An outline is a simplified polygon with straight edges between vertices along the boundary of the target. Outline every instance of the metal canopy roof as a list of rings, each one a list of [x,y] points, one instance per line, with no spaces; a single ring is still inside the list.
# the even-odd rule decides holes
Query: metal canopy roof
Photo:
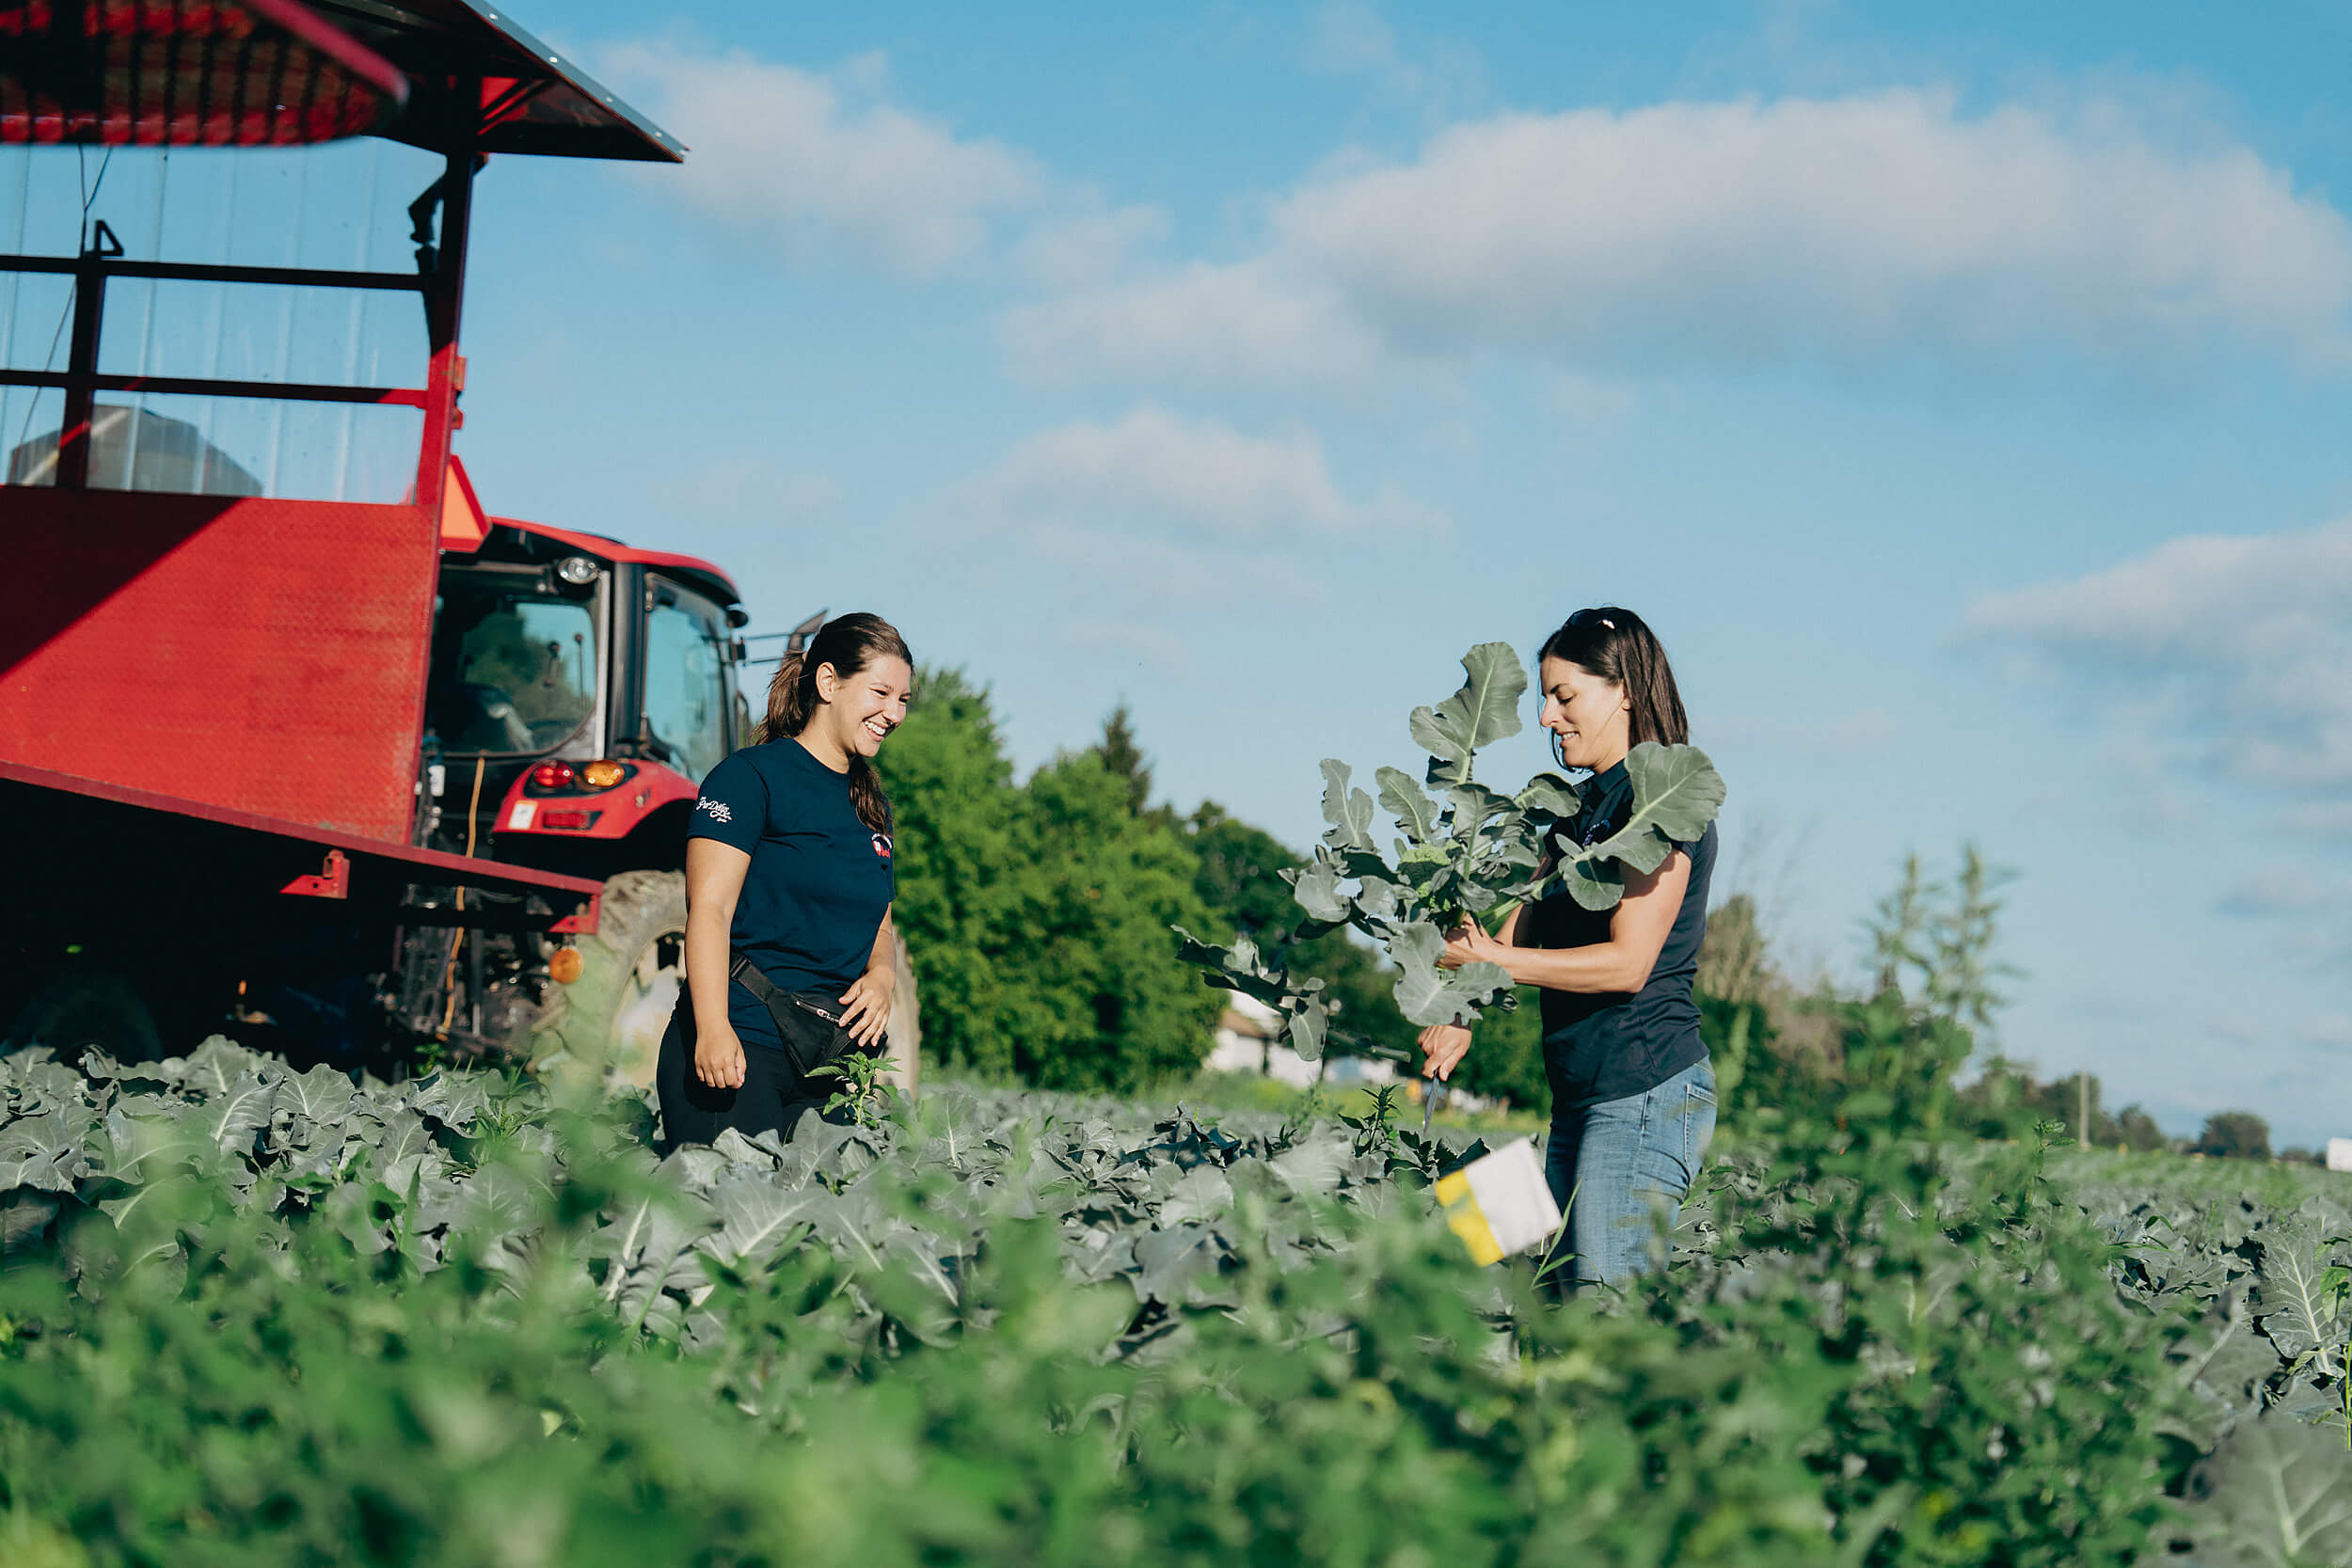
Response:
[[[0,0],[0,142],[82,142],[168,146],[283,145],[372,133],[453,155],[465,150],[679,162],[684,146],[506,16],[492,0]]]
[[[380,134],[437,150],[453,150],[469,117],[463,85],[479,80],[480,134],[473,144],[479,150],[643,161],[681,161],[685,146],[521,26],[494,0],[308,0],[313,10],[404,71],[413,87],[406,105]]]
[[[0,0],[0,143],[98,143],[159,146],[258,146],[310,143],[375,131],[392,121],[409,91],[406,78],[389,63],[294,0]]]

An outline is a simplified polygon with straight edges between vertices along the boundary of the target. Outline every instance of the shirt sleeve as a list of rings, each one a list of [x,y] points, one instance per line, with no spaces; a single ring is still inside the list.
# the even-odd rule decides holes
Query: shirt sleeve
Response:
[[[761,837],[767,816],[768,794],[764,779],[743,752],[739,752],[718,764],[704,780],[689,823],[688,836],[712,839],[750,853]]]

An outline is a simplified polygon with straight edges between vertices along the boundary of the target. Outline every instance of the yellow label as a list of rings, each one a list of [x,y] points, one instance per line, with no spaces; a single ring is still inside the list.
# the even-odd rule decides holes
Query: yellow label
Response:
[[[1475,1264],[1486,1266],[1499,1261],[1504,1255],[1463,1173],[1456,1172],[1439,1180],[1434,1190],[1445,1210],[1449,1227],[1465,1243]]]

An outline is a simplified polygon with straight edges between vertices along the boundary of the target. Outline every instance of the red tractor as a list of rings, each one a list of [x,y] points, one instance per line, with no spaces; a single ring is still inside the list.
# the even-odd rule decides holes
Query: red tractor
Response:
[[[452,448],[466,374],[458,333],[476,173],[502,153],[677,161],[681,146],[482,0],[0,0],[0,157],[69,160],[82,198],[59,253],[0,255],[0,304],[54,298],[64,363],[19,363],[48,333],[0,329],[0,413],[8,444],[0,521],[17,583],[0,628],[0,814],[11,844],[0,897],[0,1016],[8,1044],[179,1051],[215,1030],[310,1060],[515,1059],[644,1082],[682,974],[684,826],[702,773],[752,735],[739,682],[746,618],[728,575],[709,562],[484,513]],[[158,186],[150,254],[120,242],[104,196],[113,149],[222,149],[197,167],[358,136],[425,168],[422,193],[387,182],[414,269],[231,263],[257,226],[236,227],[239,192],[168,207]],[[183,260],[167,212],[221,213],[219,255]],[[299,376],[315,364],[393,368],[389,386]],[[336,181],[334,195],[374,190],[378,163]],[[276,360],[240,336],[276,321]]]

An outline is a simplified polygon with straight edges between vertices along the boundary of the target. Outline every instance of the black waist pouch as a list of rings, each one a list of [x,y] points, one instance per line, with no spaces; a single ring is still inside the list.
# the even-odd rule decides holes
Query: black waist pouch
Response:
[[[804,1078],[855,1048],[856,1041],[834,1007],[838,1005],[825,993],[805,994],[787,992],[775,986],[758,967],[739,954],[733,957],[730,978],[742,984],[762,1003],[774,1022],[784,1051],[795,1072]],[[887,1052],[886,1037],[873,1047],[875,1054]]]

